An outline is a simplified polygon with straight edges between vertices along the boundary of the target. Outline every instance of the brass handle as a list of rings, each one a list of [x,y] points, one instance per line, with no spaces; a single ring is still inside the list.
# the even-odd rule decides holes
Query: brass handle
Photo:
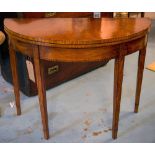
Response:
[[[46,14],[45,12],[45,17],[52,17],[56,15],[56,12],[47,12]]]
[[[59,71],[59,66],[57,65],[55,66],[51,66],[53,67],[48,68],[48,75],[51,75]]]

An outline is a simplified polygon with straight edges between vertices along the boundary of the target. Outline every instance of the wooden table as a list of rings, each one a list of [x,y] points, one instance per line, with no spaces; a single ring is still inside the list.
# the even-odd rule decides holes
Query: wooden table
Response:
[[[151,24],[150,20],[145,18],[141,19],[140,18],[136,19],[108,19],[70,18],[55,18],[53,19],[48,18],[44,19],[5,19],[4,23],[6,34],[7,32],[9,40],[10,56],[14,87],[14,92],[16,101],[17,115],[21,115],[20,98],[18,79],[18,74],[16,58],[15,51],[18,51],[33,58],[34,60],[35,76],[37,84],[40,108],[43,127],[44,136],[45,140],[49,138],[48,120],[47,110],[46,95],[44,79],[44,71],[42,65],[42,60],[56,61],[71,62],[88,62],[101,61],[106,60],[115,59],[114,70],[114,84],[113,107],[113,116],[112,135],[113,139],[117,138],[118,125],[119,119],[121,95],[123,76],[123,72],[125,56],[133,53],[139,51],[138,69],[137,80],[137,85],[135,101],[135,107],[134,112],[137,113],[139,104],[144,65],[145,59],[148,34],[149,29]]]

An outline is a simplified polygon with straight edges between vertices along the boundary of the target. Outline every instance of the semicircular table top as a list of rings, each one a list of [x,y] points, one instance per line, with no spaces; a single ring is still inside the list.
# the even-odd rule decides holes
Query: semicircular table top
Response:
[[[10,34],[15,37],[24,39],[24,41],[28,42],[32,41],[36,42],[45,43],[50,45],[55,44],[77,44],[75,45],[82,44],[103,44],[109,42],[117,42],[122,41],[129,40],[135,36],[141,35],[142,34],[147,31],[151,24],[151,20],[146,18],[120,18],[122,19],[114,18],[103,18],[99,19],[85,18],[42,18],[36,19],[32,18],[24,19],[23,18],[19,19],[10,19],[8,18],[4,20],[5,31],[6,30]]]

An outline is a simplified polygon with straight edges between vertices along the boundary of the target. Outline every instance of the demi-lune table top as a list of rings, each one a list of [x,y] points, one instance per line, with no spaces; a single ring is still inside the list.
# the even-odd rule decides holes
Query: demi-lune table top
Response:
[[[137,37],[143,34],[148,28],[151,24],[150,20],[146,18],[136,18],[138,19],[132,18],[131,19],[125,18],[121,19],[107,18],[96,19],[86,18],[50,18],[34,19],[28,18],[30,19],[5,19],[4,23],[6,32],[7,31],[14,36],[19,37],[26,42],[40,44],[45,44],[48,46],[71,45],[79,45],[84,44],[86,45],[91,44],[92,46],[97,44],[102,45],[110,42],[115,43],[126,41],[130,40],[132,38]]]

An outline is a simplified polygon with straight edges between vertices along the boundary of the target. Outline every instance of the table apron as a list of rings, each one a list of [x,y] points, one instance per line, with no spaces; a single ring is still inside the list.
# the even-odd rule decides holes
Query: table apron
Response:
[[[120,55],[125,56],[133,53],[142,49],[146,46],[146,40],[147,36],[148,35],[144,36],[135,40],[115,45],[104,46],[100,47],[84,48],[67,48],[55,47],[45,46],[27,43],[16,38],[10,37],[11,44],[13,45],[14,50],[30,57],[33,57],[33,52],[36,50],[34,50],[36,47],[37,45],[39,50],[40,55],[40,59],[51,61],[73,62],[87,62],[98,61],[109,60],[116,57]]]

